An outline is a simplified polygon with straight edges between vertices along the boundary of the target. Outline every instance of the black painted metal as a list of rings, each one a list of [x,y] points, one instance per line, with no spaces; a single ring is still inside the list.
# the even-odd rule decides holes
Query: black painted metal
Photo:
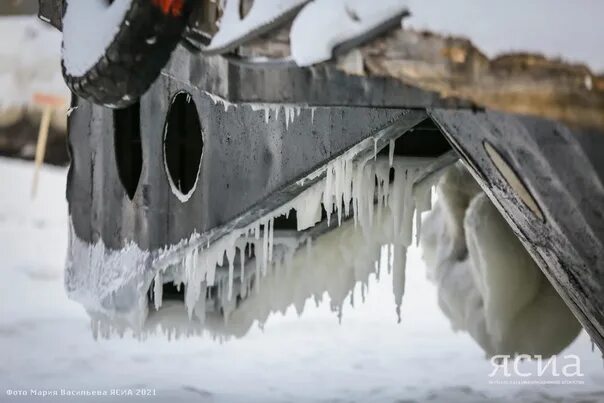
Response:
[[[131,201],[118,177],[113,131],[113,110],[93,105],[81,100],[70,118],[70,146],[74,152],[68,187],[68,195],[73,222],[77,236],[92,243],[102,238],[107,247],[118,249],[128,240],[134,240],[141,248],[156,249],[189,237],[192,232],[202,233],[225,224],[254,207],[270,206],[279,192],[360,141],[381,130],[389,130],[399,135],[426,118],[426,111],[416,110],[382,109],[342,107],[318,108],[301,107],[293,122],[285,124],[285,107],[279,108],[279,119],[275,109],[270,109],[269,122],[265,122],[265,110],[247,105],[231,106],[226,112],[224,104],[214,102],[207,92],[163,75],[140,101],[141,133],[143,161],[141,177]],[[163,151],[164,123],[172,96],[181,91],[188,92],[197,106],[203,132],[204,150],[197,186],[190,199],[184,203],[171,191],[165,168]]]
[[[42,20],[46,21],[56,28],[60,30],[62,29],[62,18],[64,11],[64,0],[38,0],[39,6],[38,15]]]
[[[467,102],[451,98],[443,98],[436,93],[423,90],[392,79],[351,76],[337,70],[329,63],[307,68],[300,68],[295,66],[255,68],[245,64],[238,64],[233,60],[218,56],[204,57],[197,53],[193,53],[180,45],[173,54],[171,60],[164,70],[163,75],[177,78],[234,103],[247,102],[274,103],[288,103],[321,106],[352,106],[406,108],[445,107],[467,108],[472,106]]]

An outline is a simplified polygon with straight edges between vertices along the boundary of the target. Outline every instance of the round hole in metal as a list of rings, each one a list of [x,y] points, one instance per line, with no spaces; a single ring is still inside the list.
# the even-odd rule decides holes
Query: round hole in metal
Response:
[[[185,92],[179,92],[173,97],[166,119],[164,129],[164,163],[171,189],[181,202],[186,202],[191,196],[195,190],[199,174],[203,149],[203,133],[196,106],[191,95]]]
[[[133,200],[139,182],[142,169],[142,152],[140,126],[140,105],[138,102],[126,108],[113,111],[114,137],[114,148],[118,174],[120,180],[129,199]]]

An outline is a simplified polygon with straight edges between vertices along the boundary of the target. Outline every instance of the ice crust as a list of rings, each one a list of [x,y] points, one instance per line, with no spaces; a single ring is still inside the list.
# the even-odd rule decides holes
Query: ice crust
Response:
[[[422,245],[430,279],[438,285],[439,303],[442,310],[449,318],[453,329],[467,331],[489,355],[522,353],[548,356],[558,353],[576,337],[580,330],[580,325],[500,214],[463,166],[458,165],[447,169],[438,186],[438,201],[424,222]]]
[[[300,312],[307,298],[320,299],[325,291],[330,297],[335,311],[341,311],[341,304],[359,282],[366,286],[369,274],[375,271],[380,249],[384,245],[388,245],[394,277],[393,289],[398,313],[403,298],[406,248],[412,243],[414,213],[430,209],[431,186],[418,186],[417,180],[434,159],[384,156],[361,152],[373,149],[374,138],[368,138],[297,183],[307,188],[289,202],[242,228],[237,228],[211,243],[197,233],[179,243],[151,253],[131,243],[118,251],[107,250],[101,240],[92,246],[78,239],[72,231],[66,274],[66,287],[70,296],[83,304],[95,320],[95,332],[104,335],[130,328],[140,335],[158,325],[168,334],[197,333],[207,328],[215,335],[243,335],[255,320],[262,325],[271,312],[282,311],[293,303]],[[165,315],[160,284],[171,282],[185,289],[182,319],[157,320]],[[292,209],[296,211],[298,231],[302,231],[295,237],[283,237],[273,229],[275,217],[289,214]],[[320,236],[321,242],[315,242],[311,231],[321,220],[322,207],[326,210],[328,219],[323,225],[337,227]],[[146,294],[154,278],[156,285],[152,291],[154,309],[149,313]],[[207,289],[212,286],[217,290],[212,306],[207,306]],[[248,259],[246,254],[251,244],[256,258]],[[176,311],[175,301],[169,301],[168,312]],[[238,310],[237,298],[246,299]],[[229,268],[225,276],[218,267]],[[390,181],[390,170],[394,171],[394,181]]]

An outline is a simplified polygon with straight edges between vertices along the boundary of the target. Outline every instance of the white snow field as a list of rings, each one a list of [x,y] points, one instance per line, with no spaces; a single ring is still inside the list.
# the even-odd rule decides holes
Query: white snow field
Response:
[[[541,377],[503,377],[501,370],[494,379],[488,376],[494,369],[482,350],[466,332],[454,332],[438,306],[436,288],[426,278],[426,271],[419,248],[411,247],[408,252],[406,283],[401,312],[402,322],[397,324],[391,278],[384,269],[378,282],[372,274],[364,304],[357,286],[354,306],[345,304],[341,324],[326,297],[318,307],[309,300],[300,318],[291,306],[285,314],[271,315],[262,330],[255,325],[245,337],[220,343],[207,336],[183,337],[170,341],[162,334],[150,335],[142,341],[129,337],[94,340],[89,317],[81,306],[67,298],[63,286],[63,271],[67,242],[68,220],[64,194],[66,170],[48,167],[42,169],[38,197],[33,203],[29,198],[29,187],[33,171],[33,163],[0,159],[0,358],[0,401],[131,401],[284,402],[349,401],[368,402],[421,401],[450,402],[518,401],[604,401],[604,371],[599,351],[593,352],[589,338],[584,332],[559,355],[558,372],[564,363],[563,355],[576,354],[580,359],[581,377],[555,377],[548,371]],[[147,397],[111,396],[112,389],[127,390],[147,387],[156,395]],[[519,363],[521,371],[537,373],[536,362]],[[62,388],[64,393],[108,393],[97,397],[61,396]],[[33,390],[60,394],[44,398],[30,395]],[[28,396],[8,395],[20,391]],[[517,384],[527,380],[536,384]],[[511,381],[505,385],[494,381]]]
[[[66,121],[65,117],[69,103],[70,95],[61,75],[60,60],[60,54],[61,34],[55,29],[39,20],[34,16],[1,16],[0,21],[0,86],[0,127],[9,126],[27,115],[34,121],[38,122],[40,118],[41,107],[34,104],[34,95],[39,94],[50,95],[64,99],[64,107],[57,110],[53,114],[51,123],[54,128],[66,131]]]

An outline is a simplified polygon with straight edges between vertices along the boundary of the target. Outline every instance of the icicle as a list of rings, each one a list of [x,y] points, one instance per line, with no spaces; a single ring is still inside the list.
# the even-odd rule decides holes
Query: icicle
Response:
[[[236,107],[236,106],[225,99],[217,95],[213,94],[209,92],[205,92],[215,105],[220,104],[222,104],[224,108],[225,112],[228,112],[228,108],[231,106]]]
[[[304,308],[305,300],[301,299],[296,299],[293,304],[298,317],[299,317],[303,314]]]
[[[234,260],[236,252],[236,248],[234,246],[232,247],[227,249],[226,254],[227,252],[227,257],[229,266],[228,271],[229,269],[228,278],[228,300],[230,301],[232,297],[233,286],[234,278]]]
[[[205,324],[206,314],[206,304],[207,292],[207,288],[205,283],[202,283],[202,294],[198,300],[195,305],[194,312],[196,317],[197,317],[201,324]]]
[[[316,108],[315,107],[311,107],[311,124],[314,124],[314,120],[315,110]]]
[[[271,262],[273,261],[273,255],[274,235],[274,218],[269,219],[269,226],[268,224],[269,232],[268,248],[269,250],[268,261]]]
[[[240,254],[239,252],[240,258],[240,282],[243,283],[245,279],[244,267],[245,255],[245,249],[248,244],[246,242],[240,249]],[[250,248],[251,251],[251,245],[249,248]]]
[[[393,245],[394,244],[390,243],[386,246],[387,250],[386,252],[387,254],[387,271],[389,275],[392,274],[393,263],[394,253]]]
[[[378,140],[377,137],[375,137],[373,138],[374,144],[374,161],[377,160],[377,144]]]
[[[234,308],[233,288],[236,252],[239,248],[241,279],[239,287],[248,290],[253,284],[258,291],[262,282],[273,281],[275,275],[291,275],[290,264],[293,252],[284,257],[282,248],[275,249],[274,218],[286,214],[292,209],[296,210],[299,230],[313,227],[321,219],[321,203],[323,203],[329,220],[335,208],[339,225],[344,226],[352,205],[352,216],[355,226],[360,225],[361,235],[369,246],[376,236],[386,245],[384,252],[388,255],[387,270],[398,276],[393,288],[400,313],[400,303],[404,286],[404,273],[399,272],[405,263],[399,257],[413,239],[413,228],[419,233],[421,221],[421,212],[429,203],[427,191],[413,188],[413,183],[425,162],[413,159],[395,158],[391,155],[395,141],[391,141],[388,159],[377,156],[377,138],[369,138],[310,175],[314,183],[287,204],[256,220],[243,228],[237,229],[209,244],[209,237],[197,240],[193,235],[189,241],[186,252],[169,265],[181,266],[180,280],[174,279],[176,284],[186,284],[185,303],[190,317],[205,296],[206,287],[216,282],[216,267],[221,266],[225,256],[228,260],[228,282],[219,276],[220,297],[227,316]],[[375,257],[361,266],[354,265],[354,279],[361,282],[361,297],[365,298],[369,273],[373,272],[379,278],[380,266],[375,266]],[[252,246],[256,253],[256,274],[245,276],[245,252],[246,244],[251,258]],[[349,288],[340,290],[326,289],[336,305],[344,302],[349,292]],[[312,254],[317,252],[314,247],[311,253],[312,238],[306,237],[306,262],[312,267]],[[284,112],[288,121],[298,113],[298,109],[287,107]],[[267,270],[274,257],[276,261],[275,269]],[[394,169],[394,181],[390,183],[390,169]],[[287,264],[287,270],[276,270],[281,264]],[[306,299],[296,297],[302,305]],[[155,303],[161,303],[161,298],[155,297]],[[242,236],[249,236],[250,240],[243,241]],[[271,300],[279,297],[269,293]],[[393,243],[402,250],[396,252]],[[373,141],[373,155],[371,155],[371,141]],[[357,159],[359,151],[365,153]],[[415,216],[416,220],[415,229],[412,222]],[[266,318],[270,310],[262,313]],[[373,203],[377,195],[377,206]]]
[[[399,245],[391,245],[391,249],[393,250],[392,264],[393,292],[395,300],[397,318],[399,324],[401,321],[401,306],[404,293],[405,285],[406,250],[405,246]]]
[[[306,256],[309,261],[312,253],[312,238],[309,236],[306,240]]]
[[[392,138],[389,142],[389,167],[391,167],[393,166],[394,156],[395,144],[395,140],[393,139]]]
[[[416,246],[418,246],[419,247],[421,235],[422,218],[421,215],[422,212],[418,209],[417,208],[415,212],[416,214],[416,218],[415,216],[416,224],[415,236],[416,242]]]
[[[262,268],[262,275],[266,275],[269,260],[268,259],[269,254],[268,249],[269,249],[270,221],[266,221],[264,224],[263,237],[262,260],[263,261]]]
[[[163,293],[163,289],[162,272],[160,271],[159,270],[155,277],[154,282],[154,305],[156,310],[159,310],[162,304]]]
[[[332,174],[333,168],[330,164],[328,166],[325,179],[325,189],[323,193],[323,205],[326,211],[327,219],[327,225],[330,226],[330,218],[332,211],[333,206],[332,187]]]
[[[255,262],[255,277],[256,281],[254,282],[255,286],[256,292],[259,292],[260,288],[260,280],[261,268],[262,262],[264,258],[262,255],[259,255],[260,248],[256,247],[255,249],[256,253]]]

